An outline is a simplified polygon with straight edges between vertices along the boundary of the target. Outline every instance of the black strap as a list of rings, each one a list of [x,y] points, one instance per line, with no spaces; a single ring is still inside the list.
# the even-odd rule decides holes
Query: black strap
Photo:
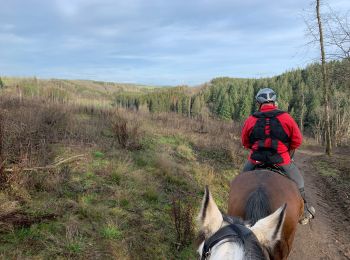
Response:
[[[257,161],[275,164],[283,162],[283,158],[278,154],[278,149],[279,141],[283,143],[288,149],[290,144],[290,139],[284,130],[280,121],[275,117],[286,112],[279,110],[275,109],[270,111],[264,112],[256,112],[252,115],[257,118],[256,124],[255,124],[249,137],[249,141],[251,145],[257,142],[257,149],[252,152],[251,158]],[[267,147],[265,146],[265,142],[269,137],[271,140],[271,146]],[[266,127],[270,130],[268,134],[265,133]]]
[[[287,112],[280,110],[276,109],[274,110],[273,110],[265,112],[258,111],[252,114],[254,117],[261,118],[271,118],[276,117],[276,116]]]
[[[207,240],[205,242],[203,247],[201,260],[203,260],[207,259],[210,255],[211,251],[212,248],[220,242],[224,240],[226,242],[241,240],[243,244],[247,236],[253,232],[243,225],[239,224],[233,224],[229,219],[224,217],[225,221],[232,223],[226,226],[221,228],[215,233]]]

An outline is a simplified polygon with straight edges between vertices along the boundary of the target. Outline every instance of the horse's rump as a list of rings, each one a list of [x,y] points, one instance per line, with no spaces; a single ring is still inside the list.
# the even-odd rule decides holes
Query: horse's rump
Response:
[[[273,212],[285,203],[287,203],[286,216],[283,228],[281,241],[277,244],[273,259],[282,259],[288,256],[294,237],[299,218],[303,211],[303,201],[300,195],[297,187],[293,181],[277,173],[266,170],[256,170],[243,173],[236,177],[231,183],[228,208],[228,214],[234,216],[239,216],[245,220],[250,220],[253,224],[258,220],[267,216]]]

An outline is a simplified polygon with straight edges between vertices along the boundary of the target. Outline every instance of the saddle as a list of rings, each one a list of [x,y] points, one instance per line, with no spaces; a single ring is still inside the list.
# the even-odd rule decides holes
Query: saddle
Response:
[[[282,167],[281,167],[276,164],[263,163],[259,164],[256,164],[255,167],[256,170],[267,170],[275,172],[283,176],[288,178],[288,177]]]

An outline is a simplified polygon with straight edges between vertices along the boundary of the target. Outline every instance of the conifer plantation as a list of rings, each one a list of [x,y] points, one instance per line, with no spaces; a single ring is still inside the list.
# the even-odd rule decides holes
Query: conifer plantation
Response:
[[[320,143],[324,143],[324,120],[323,107],[324,103],[321,78],[321,65],[313,64],[304,69],[292,70],[275,77],[255,79],[227,78],[216,78],[201,86],[193,89],[185,86],[166,89],[155,89],[147,93],[141,94],[127,93],[119,95],[115,98],[115,106],[136,110],[142,107],[153,113],[170,112],[193,118],[212,117],[229,121],[241,122],[249,115],[257,109],[254,100],[254,96],[260,88],[270,87],[278,93],[278,104],[279,108],[290,113],[295,119],[302,131],[314,138]],[[350,62],[347,58],[341,61],[334,61],[327,64],[327,68],[330,77],[331,93],[330,101],[331,107],[331,130],[333,142],[336,146],[349,142],[350,134],[349,130],[350,116],[349,110],[350,78]]]

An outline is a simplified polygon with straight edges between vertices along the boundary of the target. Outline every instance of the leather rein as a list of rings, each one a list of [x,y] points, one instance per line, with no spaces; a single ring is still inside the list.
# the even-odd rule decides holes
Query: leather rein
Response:
[[[206,240],[205,240],[202,252],[201,260],[205,260],[209,258],[211,254],[211,251],[213,247],[221,242],[223,242],[221,244],[229,242],[237,242],[237,239],[241,241],[244,245],[244,243],[246,239],[252,232],[251,230],[242,224],[238,223],[234,223],[230,217],[224,215],[223,220],[229,223],[229,225],[222,227],[210,237]]]

